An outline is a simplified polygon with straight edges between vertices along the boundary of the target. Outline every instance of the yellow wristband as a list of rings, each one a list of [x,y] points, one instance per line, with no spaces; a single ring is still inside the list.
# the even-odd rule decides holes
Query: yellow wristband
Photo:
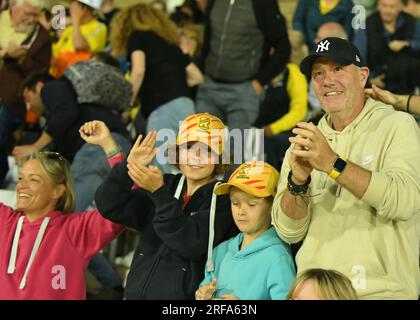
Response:
[[[328,175],[330,175],[328,176],[335,180],[341,175],[341,173],[334,169],[332,169]]]
[[[328,175],[333,179],[336,180],[341,174],[344,170],[347,164],[347,161],[339,156],[338,156],[336,160],[334,161],[332,170],[330,171]]]

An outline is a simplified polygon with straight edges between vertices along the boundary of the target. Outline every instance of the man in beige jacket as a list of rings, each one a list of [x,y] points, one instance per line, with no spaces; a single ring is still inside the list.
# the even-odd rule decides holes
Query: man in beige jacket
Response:
[[[301,123],[292,131],[297,135],[289,140],[292,144],[284,160],[277,194],[273,206],[273,223],[280,237],[288,243],[296,243],[305,240],[296,257],[298,273],[310,268],[336,269],[348,276],[361,299],[417,299],[420,285],[419,258],[419,241],[416,229],[420,215],[420,132],[413,117],[405,113],[395,111],[392,107],[371,99],[365,99],[364,89],[369,73],[357,48],[348,41],[337,38],[326,38],[319,42],[301,64],[301,71],[312,79],[314,89],[326,114],[317,126],[311,123]]]

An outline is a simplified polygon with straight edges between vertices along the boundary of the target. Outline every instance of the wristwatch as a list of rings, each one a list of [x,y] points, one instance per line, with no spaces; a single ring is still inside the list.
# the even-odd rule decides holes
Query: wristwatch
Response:
[[[334,161],[332,170],[329,172],[329,176],[333,179],[336,180],[341,174],[344,170],[347,164],[347,161],[342,158],[338,156],[336,160]]]

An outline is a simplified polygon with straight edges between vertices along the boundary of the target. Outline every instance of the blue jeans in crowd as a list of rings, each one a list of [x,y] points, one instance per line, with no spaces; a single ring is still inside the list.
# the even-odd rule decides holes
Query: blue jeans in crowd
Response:
[[[235,153],[235,164],[241,164],[246,160],[244,152],[246,143],[245,130],[251,128],[258,116],[259,112],[260,101],[263,97],[257,95],[251,81],[246,81],[239,83],[224,83],[218,82],[206,75],[203,82],[199,87],[196,99],[196,109],[198,113],[202,113],[206,112],[211,114],[220,118],[226,126],[228,126],[231,134],[233,129],[241,134],[241,149],[234,149],[235,144],[232,138],[229,143],[230,153]]]
[[[99,146],[85,143],[78,151],[75,156],[71,165],[71,171],[74,182],[74,187],[76,202],[75,211],[83,211],[93,204],[95,193],[100,184],[101,184],[109,173],[111,169],[108,163],[107,157]],[[127,155],[131,148],[131,143],[123,136],[117,133],[112,133],[112,135],[115,140],[122,148]]]

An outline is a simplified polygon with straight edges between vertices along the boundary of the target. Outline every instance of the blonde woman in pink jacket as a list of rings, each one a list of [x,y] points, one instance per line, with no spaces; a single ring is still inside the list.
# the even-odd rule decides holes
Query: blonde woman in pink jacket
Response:
[[[65,299],[86,299],[85,272],[90,258],[109,242],[118,236],[124,227],[104,219],[97,210],[86,212],[72,212],[74,205],[74,197],[73,186],[68,163],[59,153],[39,152],[26,157],[21,167],[16,188],[17,200],[16,210],[0,202],[0,299],[42,299],[46,300]],[[99,145],[107,154],[110,165],[114,165],[123,159],[123,155],[117,147],[104,123],[96,120],[83,125],[80,130],[81,137],[87,142]]]

